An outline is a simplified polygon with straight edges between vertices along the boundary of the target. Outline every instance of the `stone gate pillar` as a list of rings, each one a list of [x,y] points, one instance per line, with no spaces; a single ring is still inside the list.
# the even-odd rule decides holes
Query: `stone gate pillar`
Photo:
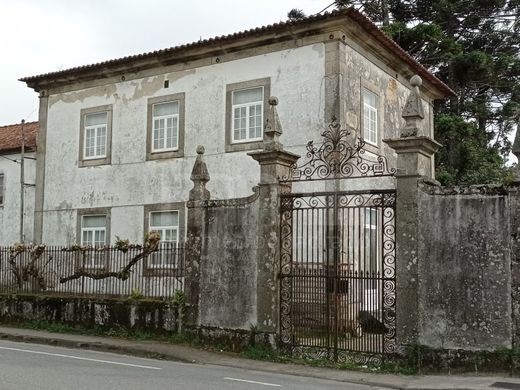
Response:
[[[419,312],[420,262],[427,260],[418,257],[419,249],[418,233],[419,229],[419,181],[426,179],[433,179],[432,162],[433,156],[441,145],[430,137],[420,134],[420,124],[424,118],[422,102],[419,87],[423,82],[418,75],[411,77],[412,90],[409,96],[402,114],[406,124],[398,138],[384,140],[397,154],[396,193],[396,339],[398,346],[413,345],[419,343]]]
[[[281,216],[280,199],[284,184],[280,183],[279,178],[289,176],[291,166],[298,160],[299,156],[284,150],[279,140],[282,130],[276,109],[278,99],[272,96],[269,100],[270,107],[268,116],[266,120],[264,135],[264,147],[262,151],[252,152],[248,154],[260,164],[261,174],[259,186],[258,248],[257,267],[257,324],[260,331],[273,333],[277,332],[279,323],[279,282],[278,277],[280,260],[280,220]]]
[[[203,240],[207,239],[206,228],[207,215],[206,203],[210,198],[210,193],[205,187],[210,178],[203,156],[205,151],[203,146],[197,146],[197,157],[190,178],[194,184],[193,188],[189,191],[189,200],[187,204],[187,227],[186,250],[185,257],[186,261],[185,288],[186,302],[189,307],[187,321],[188,326],[199,326],[200,271],[201,261],[202,256]]]

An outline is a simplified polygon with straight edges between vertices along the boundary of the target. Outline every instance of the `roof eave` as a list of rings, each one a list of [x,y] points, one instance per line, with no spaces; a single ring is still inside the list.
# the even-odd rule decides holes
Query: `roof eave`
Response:
[[[132,73],[160,66],[166,66],[181,62],[192,61],[197,59],[223,55],[231,52],[249,49],[273,43],[297,39],[307,35],[318,34],[330,31],[351,19],[370,35],[389,52],[410,68],[412,72],[420,75],[431,94],[436,100],[451,96],[456,96],[455,92],[416,61],[378,28],[368,18],[351,8],[346,10],[338,11],[328,14],[311,16],[303,20],[276,24],[229,35],[148,53],[121,58],[104,62],[36,76],[18,79],[37,92],[53,87],[70,84],[93,79],[108,78],[121,75],[125,73]]]

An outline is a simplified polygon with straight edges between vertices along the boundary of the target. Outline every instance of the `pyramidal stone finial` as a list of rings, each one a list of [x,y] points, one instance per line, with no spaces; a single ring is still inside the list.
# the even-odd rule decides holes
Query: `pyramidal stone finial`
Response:
[[[417,75],[415,75],[409,80],[412,87],[403,111],[402,116],[406,122],[405,126],[401,132],[401,138],[416,136],[419,131],[421,122],[424,118],[424,113],[421,96],[419,88],[422,84],[422,79]]]
[[[280,120],[277,111],[276,107],[279,103],[277,97],[271,96],[268,101],[269,105],[269,108],[265,122],[264,131],[264,150],[271,151],[279,150],[283,150],[283,146],[278,139],[283,132]]]
[[[210,195],[209,191],[205,188],[206,184],[210,179],[209,173],[205,162],[203,158],[205,151],[204,146],[200,145],[196,148],[197,155],[192,171],[190,179],[193,181],[194,185],[189,194],[189,200],[210,200]]]

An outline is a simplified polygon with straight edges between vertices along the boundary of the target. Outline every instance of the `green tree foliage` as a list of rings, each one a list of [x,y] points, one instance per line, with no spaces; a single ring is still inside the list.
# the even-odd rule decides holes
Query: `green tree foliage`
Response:
[[[287,17],[292,20],[296,20],[305,18],[306,15],[305,14],[301,9],[297,9],[295,8],[293,9],[292,9],[288,12]]]
[[[437,157],[437,177],[445,184],[502,182],[510,173],[504,165],[504,157],[510,152],[511,144],[508,138],[520,116],[520,25],[519,20],[520,0],[389,0],[388,8],[393,20],[383,30],[420,62],[426,66],[456,92],[457,96],[436,105],[436,138],[445,145]]]
[[[508,170],[504,165],[504,158],[512,147],[508,137],[520,119],[520,0],[336,0],[334,5],[338,8],[353,6],[382,26],[384,31],[415,58],[455,91],[457,95],[436,104],[435,136],[444,146],[437,156],[437,176],[443,184],[468,184],[500,182],[507,176]]]

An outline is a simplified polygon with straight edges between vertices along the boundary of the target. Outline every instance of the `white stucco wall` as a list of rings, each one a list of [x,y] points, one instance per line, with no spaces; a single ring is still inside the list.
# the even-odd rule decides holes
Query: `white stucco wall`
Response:
[[[14,162],[10,160],[20,161],[20,154],[9,154],[0,156],[0,174],[4,174],[4,204],[0,208],[0,246],[8,246],[20,241],[20,207],[21,197],[20,174],[20,164]],[[25,242],[31,242],[33,238],[34,195],[34,187],[30,186],[25,186],[24,227]],[[25,184],[34,184],[35,180],[35,161],[31,159],[25,159]],[[26,153],[27,157],[34,157],[34,153]]]
[[[114,242],[116,236],[140,243],[144,232],[144,205],[186,201],[193,182],[189,179],[195,156],[196,145],[205,145],[205,157],[211,178],[207,186],[213,199],[224,199],[248,196],[259,180],[260,171],[257,163],[244,152],[225,153],[226,85],[263,78],[270,78],[271,94],[279,98],[278,111],[284,131],[281,140],[288,150],[304,156],[307,141],[313,139],[318,145],[321,141],[321,134],[325,128],[325,43],[311,45],[179,71],[80,90],[50,95],[48,111],[43,224],[43,242],[55,245],[69,245],[76,242],[77,209],[111,207],[110,242]],[[404,122],[400,116],[409,92],[407,81],[386,65],[379,63],[357,46],[346,44],[344,65],[341,76],[345,95],[342,101],[343,122],[360,132],[361,102],[361,86],[366,82],[378,91],[381,111],[379,127],[379,147],[368,151],[388,155],[390,168],[395,166],[395,154],[381,140],[397,136]],[[148,99],[176,93],[185,93],[185,136],[184,157],[146,162],[146,139]],[[108,104],[113,105],[111,165],[78,168],[81,110]],[[345,182],[340,188],[392,188],[394,183],[392,178]],[[430,133],[431,106],[429,101],[424,100],[425,117],[423,134]],[[330,189],[330,183],[306,184],[305,191]],[[169,80],[169,88],[164,88],[164,80]]]
[[[380,120],[379,129],[379,150],[372,149],[372,151],[388,156],[391,162],[395,161],[396,155],[382,140],[388,138],[399,137],[401,128],[406,124],[401,115],[410,91],[407,80],[389,67],[371,59],[357,48],[346,45],[346,89],[349,93],[349,98],[345,100],[345,111],[346,115],[345,122],[360,132],[360,127],[362,111],[361,98],[361,91],[365,87],[379,95]],[[422,123],[423,127],[421,135],[433,136],[430,122],[433,118],[432,107],[428,99],[423,97],[423,106],[425,118]]]
[[[49,96],[45,178],[43,242],[55,244],[72,244],[76,238],[76,209],[111,206],[111,242],[118,236],[140,241],[143,235],[143,205],[172,202],[186,201],[193,182],[189,179],[195,156],[196,145],[203,144],[206,149],[205,157],[211,177],[208,187],[214,199],[221,199],[248,196],[259,180],[259,165],[244,152],[225,153],[225,109],[227,84],[269,77],[271,81],[271,94],[279,98],[278,110],[284,129],[283,141],[288,148],[301,150],[310,138],[318,139],[323,126],[324,62],[324,48],[323,43],[177,72],[78,91]],[[185,157],[146,162],[146,136],[147,104],[148,98],[171,94],[185,92]],[[112,141],[112,164],[105,166],[78,168],[80,109],[113,104]],[[169,88],[163,88],[165,79],[171,80]]]

